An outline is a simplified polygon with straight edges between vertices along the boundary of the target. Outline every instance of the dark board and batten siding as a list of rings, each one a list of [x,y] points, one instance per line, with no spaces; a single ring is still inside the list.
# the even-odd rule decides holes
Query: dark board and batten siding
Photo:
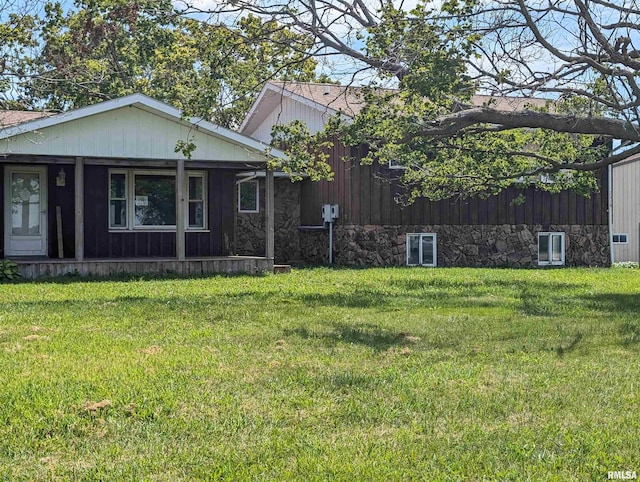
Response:
[[[4,204],[4,182],[4,165],[0,163],[0,229],[0,259],[4,258],[5,255],[4,250],[4,221],[5,223],[4,214],[5,209]]]
[[[302,189],[301,224],[306,225],[321,224],[321,204],[339,204],[341,214],[337,224],[358,225],[484,225],[521,224],[604,225],[608,224],[607,205],[608,193],[607,170],[602,170],[597,175],[600,189],[589,198],[567,191],[555,194],[530,188],[520,189],[513,187],[506,189],[499,194],[485,199],[476,198],[435,201],[420,199],[410,206],[403,207],[393,200],[401,189],[397,181],[391,180],[400,173],[377,164],[362,166],[356,161],[343,162],[342,158],[351,155],[349,149],[336,142],[329,159],[335,174],[334,180],[315,182],[305,179]],[[511,202],[522,193],[526,200],[523,204],[515,205]]]
[[[108,232],[108,166],[86,165],[85,170],[85,257],[91,258],[174,257],[176,252],[175,232]],[[235,171],[218,169],[208,169],[208,232],[186,233],[186,256],[191,257],[224,256],[229,253],[227,240],[233,240],[233,199]]]
[[[56,207],[60,206],[62,224],[63,258],[74,258],[75,240],[74,195],[74,167],[69,165],[47,164],[47,171],[47,249],[49,258],[58,258],[58,240]],[[4,164],[0,163],[0,226],[4,226],[4,180]],[[56,179],[61,168],[65,170],[65,186],[57,186]],[[4,257],[4,227],[0,231],[0,258]]]
[[[56,207],[60,206],[62,225],[63,252],[65,260],[66,259],[75,257],[75,217],[74,202],[75,192],[74,188],[75,180],[74,167],[71,165],[56,165],[52,164],[48,166],[48,184],[47,188],[48,194],[48,254],[49,258],[58,258],[58,243]],[[57,186],[56,179],[61,169],[64,169],[65,177],[65,186]]]

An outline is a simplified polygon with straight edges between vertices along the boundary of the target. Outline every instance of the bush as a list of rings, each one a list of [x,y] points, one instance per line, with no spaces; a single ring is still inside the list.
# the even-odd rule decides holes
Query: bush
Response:
[[[0,283],[2,282],[15,280],[21,276],[19,272],[17,264],[8,260],[0,260]]]
[[[640,266],[638,262],[635,262],[630,261],[626,262],[620,262],[614,263],[614,267],[618,268],[635,269],[639,269]]]

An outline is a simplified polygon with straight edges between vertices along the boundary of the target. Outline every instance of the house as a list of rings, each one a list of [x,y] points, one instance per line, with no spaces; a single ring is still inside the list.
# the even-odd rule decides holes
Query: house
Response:
[[[612,227],[613,262],[640,262],[640,156],[634,156],[612,167],[612,190],[613,196]]]
[[[344,156],[359,157],[359,150],[346,147],[336,140],[329,161],[335,173],[333,182],[305,180],[295,185],[284,179],[276,180],[275,215],[276,246],[280,239],[286,239],[289,246],[285,252],[276,253],[276,262],[300,261],[311,263],[326,263],[331,257],[337,264],[385,266],[415,265],[428,266],[501,266],[532,267],[554,265],[581,266],[606,266],[610,264],[608,208],[608,178],[605,170],[598,174],[599,191],[588,198],[567,191],[554,195],[529,186],[513,187],[487,199],[452,199],[434,202],[422,198],[405,208],[393,200],[401,190],[396,165],[361,166],[358,162],[342,162]],[[241,133],[262,142],[269,143],[272,125],[303,120],[312,133],[319,131],[330,117],[338,113],[352,118],[363,106],[358,88],[324,84],[270,82],[266,84],[240,128]],[[251,248],[261,244],[254,234],[262,225],[262,215],[259,211],[240,213],[236,227],[238,247],[245,254],[252,254]],[[491,100],[498,109],[517,109],[530,100],[478,96],[473,101],[481,104]],[[338,216],[332,224],[323,222],[322,205],[338,205]],[[259,178],[254,178],[242,189],[255,191],[254,198],[263,188]],[[521,194],[527,201],[519,206],[512,202]]]
[[[138,93],[128,96],[56,115],[37,113],[4,112],[0,115],[0,257],[16,261],[25,277],[70,273],[93,274],[138,273],[195,273],[273,270],[273,173],[265,170],[265,144],[197,118],[185,119],[177,109]],[[259,170],[264,174],[261,208],[267,219],[260,234],[264,250],[249,257],[235,256],[236,182]],[[179,141],[195,145],[191,156],[186,156],[176,147]],[[240,207],[248,208],[255,200],[244,197]]]

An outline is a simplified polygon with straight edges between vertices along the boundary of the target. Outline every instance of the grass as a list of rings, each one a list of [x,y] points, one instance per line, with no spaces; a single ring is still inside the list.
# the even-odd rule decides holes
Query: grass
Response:
[[[640,470],[640,274],[636,269],[586,270],[376,269],[355,271],[316,269],[275,276],[103,281],[66,280],[0,285],[0,478],[14,480],[195,480],[199,479],[258,480],[606,480],[608,470]]]

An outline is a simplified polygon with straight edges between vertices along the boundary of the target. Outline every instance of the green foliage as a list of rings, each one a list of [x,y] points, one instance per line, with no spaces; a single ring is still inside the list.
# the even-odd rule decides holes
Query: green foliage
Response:
[[[607,145],[596,142],[592,136],[565,134],[543,129],[518,129],[495,132],[488,126],[480,126],[462,136],[434,138],[425,137],[420,128],[454,109],[453,101],[438,102],[426,97],[421,90],[415,91],[407,87],[395,93],[379,95],[373,90],[367,96],[367,105],[353,123],[343,128],[345,142],[349,145],[371,145],[366,161],[385,164],[391,159],[407,167],[401,178],[407,188],[404,201],[411,202],[417,197],[425,197],[434,200],[458,196],[473,196],[486,197],[512,185],[523,186],[533,183],[538,189],[554,192],[571,189],[586,195],[598,188],[593,174],[587,171],[563,170],[561,166],[578,161],[585,163],[595,162],[605,155]]]
[[[640,264],[637,262],[616,262],[618,263],[614,263],[613,267],[617,268],[630,269],[640,269]]]
[[[302,175],[305,174],[315,181],[322,179],[331,180],[334,175],[328,162],[330,149],[334,146],[333,142],[324,132],[316,135],[311,135],[303,121],[294,121],[286,125],[275,125],[272,129],[273,145],[281,147],[287,156],[286,159],[279,159],[271,156],[268,163],[268,168],[282,170],[290,174],[292,181],[298,181],[302,179]]]
[[[174,148],[174,152],[180,153],[187,159],[191,159],[193,153],[198,147],[192,139],[185,140],[181,139],[176,142],[176,146]]]
[[[21,276],[19,272],[17,264],[6,259],[4,260],[0,260],[0,283],[8,281],[12,281],[17,279]]]
[[[363,88],[362,93],[365,106],[352,122],[345,122],[340,114],[329,120],[323,132],[311,135],[299,121],[287,126],[277,126],[273,133],[276,145],[283,142],[287,147],[288,161],[281,167],[287,170],[293,165],[298,172],[305,172],[315,178],[330,179],[332,174],[326,158],[327,139],[337,139],[351,147],[367,146],[366,154],[360,161],[364,164],[379,163],[385,166],[391,160],[406,167],[399,178],[406,188],[400,199],[409,204],[419,197],[437,200],[458,196],[467,197],[476,196],[485,198],[513,185],[523,188],[533,184],[539,189],[555,193],[570,189],[586,196],[598,189],[595,176],[589,170],[572,170],[561,167],[578,161],[587,164],[596,162],[606,155],[608,146],[591,136],[560,133],[543,129],[518,129],[495,132],[489,129],[450,138],[428,138],[423,135],[421,126],[452,110],[453,101],[437,102],[409,88],[394,90]]]
[[[636,272],[621,270],[386,269],[360,270],[295,270],[287,275],[164,279],[92,280],[62,279],[4,285],[0,291],[0,398],[0,475],[6,480],[468,480],[603,480],[610,469],[637,469],[640,427],[638,417],[640,364],[631,363],[640,348],[638,319],[640,282]]]
[[[76,1],[75,7],[65,10],[59,2],[47,3],[42,19],[32,19],[29,28],[24,28],[25,38],[15,36],[14,41],[41,47],[22,52],[23,73],[18,84],[12,84],[23,104],[61,110],[80,107],[135,92],[141,92],[182,109],[185,116],[198,116],[228,127],[238,126],[267,79],[310,81],[314,79],[316,62],[306,54],[311,45],[308,37],[294,33],[272,21],[264,21],[256,16],[245,16],[235,28],[219,23],[206,23],[178,13],[170,0],[144,0],[133,2],[121,0]]]
[[[400,82],[397,90],[379,89],[375,84],[361,91],[365,106],[350,124],[343,122],[339,115],[328,124],[322,134],[303,136],[299,124],[292,125],[289,134],[295,143],[308,142],[308,150],[298,145],[289,150],[290,163],[297,168],[308,167],[312,176],[329,179],[330,172],[322,161],[312,163],[313,153],[322,152],[324,140],[338,138],[348,146],[368,149],[362,163],[369,164],[376,162],[386,166],[390,160],[405,167],[400,179],[406,188],[401,197],[405,203],[412,203],[418,196],[436,200],[454,197],[489,197],[510,186],[523,187],[534,185],[539,189],[555,193],[570,189],[586,196],[599,188],[589,166],[606,156],[608,145],[593,136],[560,133],[546,129],[522,129],[500,130],[491,125],[481,124],[472,125],[455,135],[435,137],[425,136],[425,128],[438,123],[442,116],[450,114],[471,101],[475,86],[467,74],[468,60],[475,55],[472,46],[478,39],[471,25],[464,20],[474,2],[452,2],[444,4],[444,13],[459,15],[454,23],[439,14],[431,2],[420,3],[408,14],[387,2],[380,12],[380,21],[363,36],[366,57],[402,66],[401,70],[389,71],[384,66],[378,70],[381,78],[397,77]],[[593,103],[568,95],[549,106],[519,105],[524,110],[594,115],[600,113]],[[495,101],[490,101],[488,107],[494,107]],[[578,169],[568,168],[577,163]]]

